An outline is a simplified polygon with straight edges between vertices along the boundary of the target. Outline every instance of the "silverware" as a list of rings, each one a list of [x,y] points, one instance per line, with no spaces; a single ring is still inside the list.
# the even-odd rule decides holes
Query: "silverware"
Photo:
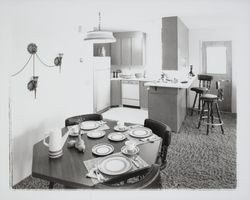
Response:
[[[97,179],[98,179],[99,182],[102,182],[100,177],[98,173],[97,174],[97,169],[95,169],[94,171],[94,175],[95,174]]]
[[[147,142],[154,143],[156,138],[154,137],[156,136],[149,136],[151,137],[139,139],[139,141]]]
[[[95,169],[94,172],[99,182],[107,181],[106,180],[106,179],[99,171],[97,165],[95,165]]]
[[[136,155],[134,159],[143,166],[144,165],[138,157],[140,156]]]
[[[140,167],[136,160],[133,158],[131,160],[134,165],[138,168]]]

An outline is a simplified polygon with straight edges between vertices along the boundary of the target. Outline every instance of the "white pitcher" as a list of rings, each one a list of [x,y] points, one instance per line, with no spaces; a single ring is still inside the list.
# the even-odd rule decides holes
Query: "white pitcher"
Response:
[[[43,142],[45,146],[49,147],[49,157],[52,158],[57,158],[61,156],[62,156],[63,152],[62,153],[62,148],[64,144],[65,143],[68,136],[69,132],[65,133],[65,134],[62,138],[62,133],[61,129],[57,128],[48,133],[44,139]],[[49,137],[49,145],[45,140],[48,135]]]

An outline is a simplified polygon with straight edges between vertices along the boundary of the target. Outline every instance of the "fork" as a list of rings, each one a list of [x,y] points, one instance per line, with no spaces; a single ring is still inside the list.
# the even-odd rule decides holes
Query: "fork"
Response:
[[[106,179],[99,171],[97,165],[95,165],[95,167],[93,168],[95,168],[94,172],[99,182],[107,181],[106,180]]]

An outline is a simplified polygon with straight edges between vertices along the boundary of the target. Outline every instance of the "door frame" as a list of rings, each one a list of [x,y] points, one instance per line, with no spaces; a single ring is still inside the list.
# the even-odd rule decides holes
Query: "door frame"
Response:
[[[230,101],[225,99],[225,101],[230,103],[230,107],[228,111],[228,112],[232,112],[232,103],[233,105],[232,99],[233,101],[232,94],[232,41],[201,41],[201,51],[202,59],[201,57],[202,63],[202,73],[203,73],[214,76],[214,79],[218,78],[220,76],[225,76],[223,79],[222,83],[225,84],[229,84],[228,94],[230,97]],[[207,66],[206,68],[207,60],[206,47],[226,47],[226,70],[226,74],[221,75],[219,74],[207,73]]]

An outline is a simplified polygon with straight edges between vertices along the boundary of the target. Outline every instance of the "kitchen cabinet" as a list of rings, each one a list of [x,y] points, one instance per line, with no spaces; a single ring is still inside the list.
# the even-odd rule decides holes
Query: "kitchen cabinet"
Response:
[[[119,106],[123,103],[121,101],[122,99],[121,83],[121,80],[111,80],[111,106]]]
[[[188,29],[182,21],[177,17],[166,17],[162,18],[162,69],[165,70],[179,70],[189,65],[189,31]]]
[[[145,46],[146,34],[142,32],[134,31],[136,32],[120,32],[114,33],[114,37],[116,38],[116,42],[115,43],[111,43],[111,49],[110,47],[111,55],[111,63],[112,65],[131,66],[140,66],[145,64]]]
[[[171,129],[173,131],[177,133],[179,130],[185,118],[186,114],[186,106],[187,92],[186,94],[187,89],[180,88],[162,87],[156,87],[152,86],[154,87],[150,87],[148,94],[148,117],[151,119],[157,120],[162,122],[168,125]]]
[[[121,65],[121,41],[120,39],[116,39],[116,42],[111,44],[111,65],[119,65],[117,66]]]
[[[139,90],[140,94],[140,107],[144,109],[147,109],[148,107],[148,87],[143,85],[145,84],[144,83],[147,81],[140,81],[140,92]]]

